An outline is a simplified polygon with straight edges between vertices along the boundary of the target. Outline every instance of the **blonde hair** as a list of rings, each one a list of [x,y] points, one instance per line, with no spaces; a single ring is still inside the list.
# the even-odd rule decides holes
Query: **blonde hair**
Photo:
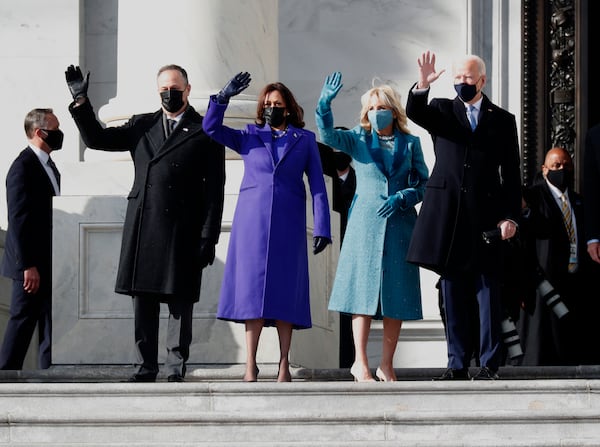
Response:
[[[400,94],[389,85],[385,84],[371,88],[361,96],[361,102],[362,106],[360,114],[360,124],[366,131],[371,132],[371,124],[368,118],[369,103],[371,98],[374,96],[381,100],[384,104],[390,108],[395,116],[394,121],[394,128],[399,130],[407,134],[411,134],[407,126],[407,115],[401,103],[401,99]]]

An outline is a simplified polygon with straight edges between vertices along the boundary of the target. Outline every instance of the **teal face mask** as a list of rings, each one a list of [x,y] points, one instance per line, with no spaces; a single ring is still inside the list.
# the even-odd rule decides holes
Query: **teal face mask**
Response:
[[[367,116],[370,123],[374,131],[380,131],[385,128],[389,126],[393,122],[393,118],[392,111],[388,109],[384,109],[380,110],[369,110]]]

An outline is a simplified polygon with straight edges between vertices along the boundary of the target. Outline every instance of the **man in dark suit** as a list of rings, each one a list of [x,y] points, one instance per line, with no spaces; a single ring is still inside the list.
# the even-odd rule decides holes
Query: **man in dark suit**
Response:
[[[68,107],[88,148],[109,151],[129,151],[134,164],[135,175],[132,189],[128,196],[128,205],[124,224],[120,259],[115,291],[133,297],[135,325],[135,344],[139,365],[138,371],[128,380],[134,382],[154,382],[159,371],[157,358],[160,302],[167,303],[169,310],[166,346],[167,354],[165,365],[168,381],[183,381],[192,337],[192,313],[194,303],[199,300],[202,270],[213,261],[220,232],[223,207],[225,175],[224,147],[211,139],[202,131],[202,118],[188,102],[191,87],[185,70],[177,65],[166,65],[158,71],[157,82],[162,108],[156,112],[134,115],[123,126],[103,128],[96,117],[87,95],[88,75],[84,78],[79,67],[69,66],[66,73],[67,83],[74,100]]]
[[[594,262],[600,263],[600,124],[597,124],[588,130],[585,140],[585,145],[583,169],[584,177],[583,194],[585,198],[585,235],[587,242],[587,251]]]
[[[587,132],[585,139],[585,145],[583,169],[583,190],[585,213],[585,238],[587,242],[587,252],[596,265],[600,265],[600,123],[590,128]],[[600,350],[595,350],[596,354],[594,358],[596,364],[600,363]],[[593,339],[597,339],[599,334],[598,329],[594,329]],[[599,312],[591,312],[587,315],[592,315],[596,316]],[[593,326],[597,328],[597,322],[593,321]],[[598,285],[594,284],[594,290]]]
[[[481,234],[493,230],[500,240],[512,238],[516,233],[521,204],[520,158],[515,117],[491,102],[481,91],[486,83],[485,63],[479,56],[466,56],[454,66],[454,86],[458,95],[455,99],[435,98],[428,103],[429,86],[445,71],[435,72],[435,54],[426,51],[419,59],[419,80],[409,92],[406,110],[409,118],[429,132],[433,140],[436,160],[427,187],[408,251],[407,260],[440,274],[440,285],[444,304],[448,358],[448,368],[439,379],[469,379],[468,367],[473,350],[470,345],[471,306],[469,300],[477,298],[479,314],[479,353],[481,368],[475,379],[496,379],[501,359],[502,283],[502,258],[503,244],[498,240],[487,244]]]
[[[592,359],[588,357],[589,348],[585,334],[589,328],[595,326],[591,319],[587,322],[589,314],[597,316],[595,301],[587,299],[590,281],[598,272],[586,253],[586,243],[583,232],[584,222],[583,197],[574,190],[574,169],[570,154],[563,148],[555,147],[548,151],[540,174],[534,184],[523,190],[525,204],[521,235],[532,254],[532,266],[527,276],[536,278],[536,270],[539,266],[536,286],[532,291],[533,298],[524,306],[519,319],[519,331],[525,354],[520,364],[530,366],[560,366],[586,364]],[[566,308],[558,307],[559,303],[565,304]]]
[[[63,133],[59,129],[59,122],[52,109],[32,109],[25,117],[24,127],[29,144],[13,162],[8,172],[6,180],[8,215],[8,226],[1,275],[12,278],[13,282],[9,316],[0,353],[0,369],[22,370],[22,366],[37,324],[39,337],[39,367],[45,369],[51,366],[51,294],[52,228],[52,197],[59,195],[60,175],[49,155],[52,151],[62,149]]]

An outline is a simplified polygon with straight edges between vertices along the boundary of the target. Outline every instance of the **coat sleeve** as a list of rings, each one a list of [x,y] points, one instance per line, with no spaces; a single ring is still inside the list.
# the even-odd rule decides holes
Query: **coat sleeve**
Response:
[[[521,214],[522,195],[520,165],[520,154],[516,122],[514,115],[505,112],[507,119],[506,130],[503,134],[506,139],[503,144],[504,156],[501,164],[502,184],[503,194],[504,200],[505,218],[510,219],[516,222],[520,222]]]
[[[12,238],[15,243],[13,257],[15,263],[14,268],[21,271],[34,266],[37,266],[35,244],[36,238],[33,232],[35,228],[34,216],[31,211],[33,203],[32,204],[31,195],[28,191],[29,180],[26,177],[24,164],[18,160],[10,168],[6,179],[7,197],[8,219]]]
[[[215,99],[214,94],[209,100],[209,102],[206,114],[203,120],[203,128],[206,134],[207,134],[216,141],[239,153],[243,145],[244,140],[242,131],[236,130],[223,125],[224,115],[228,104],[219,104]]]
[[[412,208],[423,200],[425,191],[425,187],[429,174],[428,168],[425,162],[419,138],[414,136],[409,143],[411,158],[411,169],[408,174],[408,187],[401,191],[405,199],[405,208]]]
[[[313,133],[306,132],[309,141],[308,146],[309,155],[306,173],[307,175],[312,198],[313,213],[314,219],[314,229],[313,236],[317,236],[326,237],[331,240],[330,218],[329,205],[325,183],[316,139]]]
[[[75,106],[76,102],[70,103],[69,110],[79,130],[82,139],[88,148],[108,151],[129,151],[137,142],[128,140],[130,121],[122,126],[104,128],[97,119],[91,103],[88,100],[79,106]]]
[[[221,225],[224,201],[225,173],[225,150],[223,145],[212,140],[207,148],[204,148],[206,152],[206,165],[204,181],[204,189],[205,201],[207,209],[207,217],[202,228],[202,238],[207,239],[216,245],[218,241],[221,229]]]

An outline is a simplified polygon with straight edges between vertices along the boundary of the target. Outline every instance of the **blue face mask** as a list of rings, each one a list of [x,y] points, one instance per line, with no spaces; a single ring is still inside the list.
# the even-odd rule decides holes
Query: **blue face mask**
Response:
[[[374,131],[380,131],[385,128],[389,126],[393,122],[393,118],[392,111],[388,109],[383,109],[379,110],[372,110],[368,111],[367,117]]]

